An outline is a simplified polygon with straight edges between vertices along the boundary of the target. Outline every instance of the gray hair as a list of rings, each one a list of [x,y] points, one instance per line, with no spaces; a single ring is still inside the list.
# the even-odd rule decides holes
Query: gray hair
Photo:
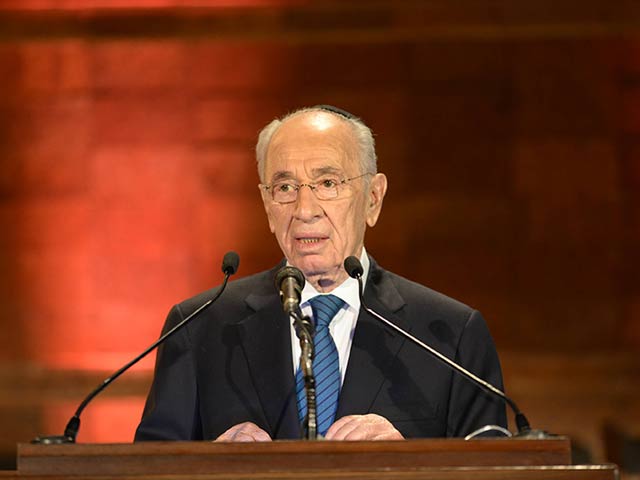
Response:
[[[348,122],[352,127],[359,150],[359,157],[362,173],[377,173],[377,157],[375,149],[375,141],[371,130],[359,117],[348,117],[327,109],[320,107],[306,107],[293,111],[278,119],[275,119],[268,124],[260,131],[256,148],[256,157],[259,177],[261,182],[264,182],[266,156],[269,145],[273,136],[283,123],[289,119],[300,114],[311,112],[324,112],[335,116],[343,121]]]

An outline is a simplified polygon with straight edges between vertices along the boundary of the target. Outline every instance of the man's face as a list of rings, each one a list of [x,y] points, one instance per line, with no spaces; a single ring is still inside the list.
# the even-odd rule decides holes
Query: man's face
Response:
[[[318,200],[314,192],[306,185],[300,188],[295,202],[284,204],[274,202],[270,192],[261,190],[270,228],[289,263],[301,270],[307,279],[320,291],[330,291],[346,279],[347,275],[342,266],[344,259],[351,255],[359,256],[362,250],[366,225],[373,226],[377,221],[386,187],[386,178],[381,173],[356,179],[342,186],[338,198],[330,200]],[[266,156],[264,180],[269,185],[279,181],[286,181],[297,185],[317,182],[326,178],[345,179],[362,175],[355,138],[351,126],[334,115],[324,112],[310,112],[297,115],[287,120],[277,131],[270,142]]]

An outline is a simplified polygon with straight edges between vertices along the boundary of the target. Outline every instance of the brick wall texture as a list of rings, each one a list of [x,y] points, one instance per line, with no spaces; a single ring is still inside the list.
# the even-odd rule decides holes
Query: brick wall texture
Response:
[[[240,276],[272,266],[281,257],[276,242],[269,234],[258,192],[253,147],[258,130],[271,119],[299,106],[328,102],[361,116],[376,132],[380,170],[389,175],[390,187],[379,225],[368,233],[367,248],[383,266],[479,308],[485,314],[500,351],[526,355],[640,350],[640,285],[638,281],[640,220],[640,31],[627,20],[637,13],[631,3],[583,2],[494,2],[491,10],[470,2],[460,9],[447,2],[330,2],[314,6],[299,2],[271,2],[269,8],[252,1],[232,9],[204,1],[192,10],[187,2],[117,2],[117,8],[87,9],[84,2],[7,2],[0,10],[0,130],[0,370],[24,369],[69,371],[112,369],[155,339],[171,304],[220,282],[219,261],[226,250],[235,249],[241,256]],[[30,425],[13,426],[6,448],[46,423],[17,405]],[[96,432],[95,441],[113,437]]]

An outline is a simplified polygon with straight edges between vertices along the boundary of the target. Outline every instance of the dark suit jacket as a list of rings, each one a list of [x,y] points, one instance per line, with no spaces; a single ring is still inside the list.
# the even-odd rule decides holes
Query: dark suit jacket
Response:
[[[135,440],[191,440],[214,439],[233,425],[247,421],[255,422],[275,439],[300,438],[293,372],[289,321],[283,311],[273,283],[276,268],[230,283],[220,299],[201,315],[159,348],[153,382]],[[385,417],[406,437],[429,437],[462,436],[486,424],[507,425],[504,405],[455,373],[365,312],[360,310],[336,418],[352,414],[376,413]],[[500,365],[493,342],[480,313],[452,299],[382,269],[372,260],[365,292],[365,301],[369,307],[493,384],[502,389]],[[213,296],[216,290],[210,290],[173,307],[166,321],[165,332]]]

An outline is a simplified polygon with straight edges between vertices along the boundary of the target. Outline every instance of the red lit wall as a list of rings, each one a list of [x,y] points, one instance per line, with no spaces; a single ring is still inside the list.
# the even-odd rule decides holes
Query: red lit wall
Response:
[[[15,312],[24,328],[22,354],[31,361],[53,367],[77,369],[113,369],[158,334],[161,319],[172,303],[218,283],[220,258],[228,248],[243,251],[252,223],[263,223],[258,196],[245,195],[258,183],[251,152],[254,133],[267,116],[238,95],[218,95],[217,90],[237,84],[232,77],[222,78],[215,72],[226,69],[234,55],[242,54],[242,48],[225,51],[205,45],[182,45],[176,42],[122,41],[93,44],[75,40],[5,45],[5,53],[14,60],[18,103],[14,108],[5,149],[5,161],[12,170],[3,180],[11,201],[5,202],[3,211],[9,230],[13,281],[22,300]],[[251,71],[244,71],[243,82],[251,83]],[[209,74],[198,67],[204,60],[209,64]]]

